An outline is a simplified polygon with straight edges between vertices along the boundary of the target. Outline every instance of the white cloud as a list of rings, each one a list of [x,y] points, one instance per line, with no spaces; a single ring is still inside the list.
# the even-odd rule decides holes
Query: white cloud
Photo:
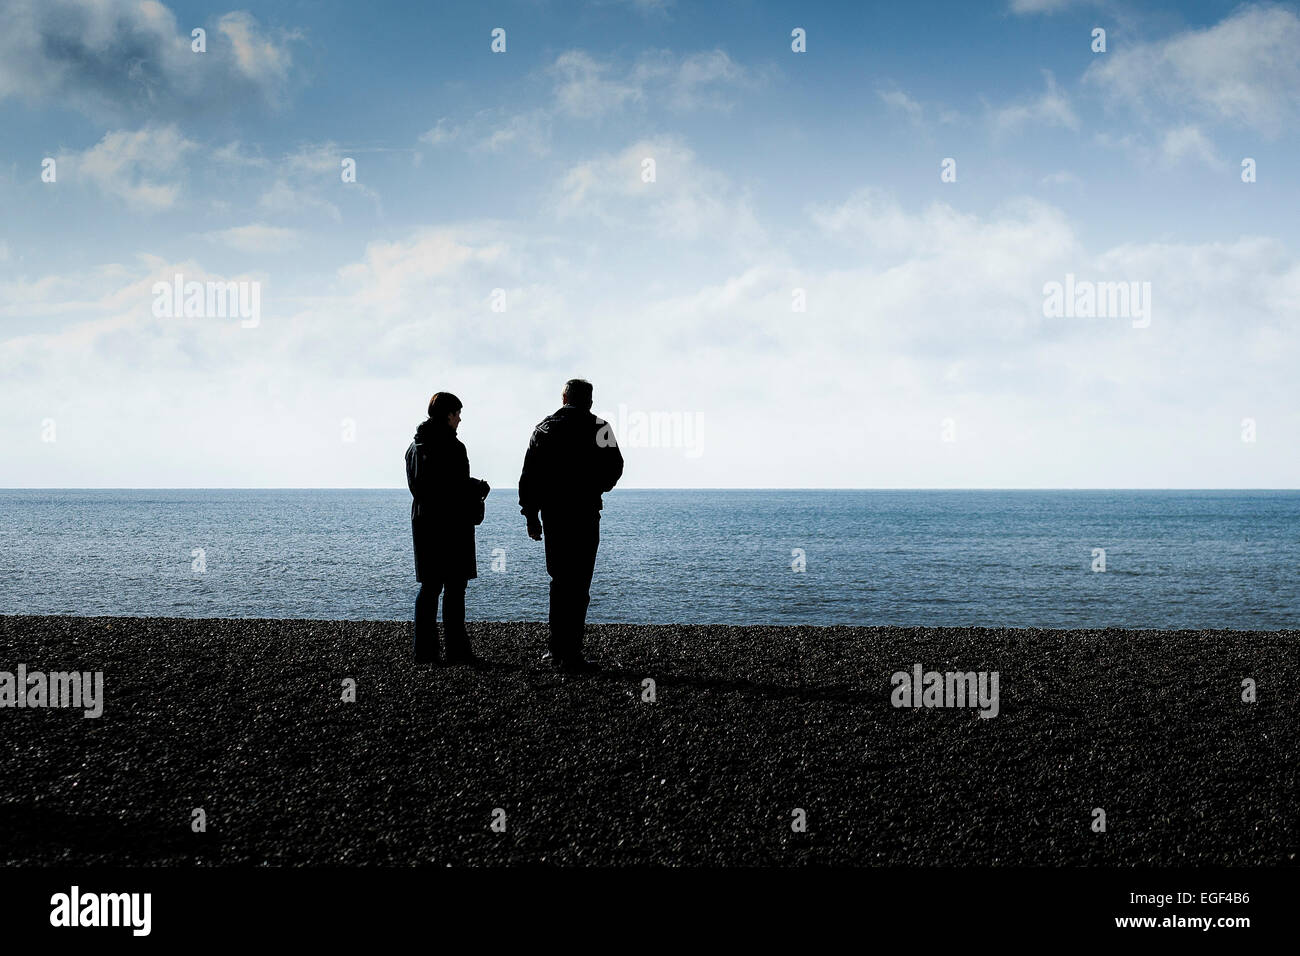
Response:
[[[719,48],[680,55],[668,50],[646,50],[628,67],[620,67],[614,62],[601,62],[579,49],[560,54],[549,70],[555,78],[553,93],[556,111],[575,117],[597,117],[632,104],[656,104],[678,112],[706,109],[727,110],[732,104],[731,91],[757,85],[758,78]]]
[[[474,145],[475,149],[496,152],[517,146],[524,148],[534,155],[543,156],[550,152],[549,120],[544,110],[505,116],[498,124],[482,131]]]
[[[576,204],[562,225],[509,222],[454,223],[369,243],[357,259],[292,297],[267,286],[261,326],[155,319],[148,310],[150,282],[178,271],[202,277],[201,264],[152,258],[91,273],[0,283],[0,370],[14,405],[35,413],[54,395],[111,395],[114,400],[60,411],[60,437],[77,433],[81,460],[109,462],[94,477],[70,468],[53,474],[24,426],[0,424],[0,441],[13,450],[9,480],[22,484],[158,484],[399,485],[396,461],[429,391],[449,387],[468,403],[464,434],[477,470],[496,486],[512,485],[530,426],[553,407],[559,382],[577,373],[596,381],[599,409],[672,409],[700,413],[708,426],[701,459],[644,450],[629,453],[629,486],[1288,486],[1300,480],[1299,463],[1285,440],[1242,451],[1235,424],[1248,414],[1277,436],[1300,428],[1292,381],[1300,350],[1300,260],[1283,243],[1266,238],[1090,247],[1080,227],[1057,207],[1023,198],[981,215],[939,201],[916,209],[877,189],[809,208],[805,231],[762,231],[745,242],[733,227],[745,198],[675,139],[650,138],[575,167],[561,193]],[[1070,274],[1101,281],[1150,281],[1154,304],[1151,328],[1134,330],[1125,320],[1044,319],[1042,286]],[[618,224],[618,242],[581,234],[579,217],[599,214]],[[638,232],[651,237],[646,278],[628,270]],[[657,184],[640,184],[638,157],[648,149],[662,157]],[[336,431],[341,416],[357,419],[365,446],[341,446]],[[956,418],[959,442],[939,442],[939,422]],[[697,246],[663,239],[688,233],[712,252],[703,266]],[[312,454],[284,453],[284,434],[291,433]],[[172,444],[165,463],[147,451],[165,438]],[[790,310],[795,288],[807,292],[807,312]],[[505,290],[508,309],[491,311],[494,288]],[[733,264],[715,252],[729,247],[742,253]]]
[[[550,101],[540,107],[517,112],[500,107],[481,110],[459,126],[444,116],[417,140],[434,147],[453,142],[463,142],[469,150],[495,152],[519,147],[538,157],[549,154],[554,121],[597,119],[635,109],[661,107],[672,112],[731,109],[735,90],[755,88],[763,82],[761,76],[735,62],[724,50],[718,49],[679,55],[667,50],[646,51],[630,63],[599,59],[582,50],[563,51],[544,71],[551,81]]]
[[[444,117],[439,119],[436,125],[418,138],[420,142],[424,142],[432,146],[436,146],[455,140],[458,135],[458,129]]]
[[[463,124],[457,125],[445,117],[440,119],[435,126],[418,137],[418,141],[434,147],[455,142],[463,143],[469,151],[495,153],[510,149],[521,149],[534,156],[547,156],[551,150],[551,111],[539,109],[518,113],[502,108],[479,110],[472,118]]]
[[[332,142],[304,145],[282,159],[280,164],[290,172],[306,176],[339,176],[344,152],[338,145]]]
[[[1300,119],[1300,16],[1283,6],[1248,5],[1210,28],[1185,31],[1162,41],[1115,49],[1090,64],[1084,80],[1100,88],[1114,101],[1147,113],[1158,110],[1165,119],[1181,114],[1225,125],[1250,129],[1268,136],[1278,135]]]
[[[580,117],[596,117],[618,109],[629,103],[641,100],[644,94],[642,84],[630,76],[621,78],[611,75],[615,72],[610,64],[600,62],[584,51],[572,50],[559,55],[550,68],[555,77],[553,90],[556,109],[566,115]]]
[[[308,191],[291,187],[285,180],[277,180],[259,197],[258,208],[267,213],[281,216],[300,217],[307,213],[320,212],[337,222],[342,220],[342,214],[337,205],[314,195]]]
[[[394,313],[418,307],[435,285],[447,277],[472,265],[491,265],[504,254],[506,247],[498,242],[483,243],[444,228],[424,230],[406,240],[373,242],[367,245],[363,259],[344,267],[338,274],[353,295],[385,313]]]
[[[233,12],[220,17],[209,31],[207,53],[192,52],[189,24],[181,29],[173,12],[155,0],[135,2],[101,2],[97,0],[7,0],[0,8],[0,100],[14,96],[39,104],[69,105],[96,118],[146,117],[150,120],[177,119],[199,109],[205,115],[236,108],[250,99],[278,103],[287,88],[291,63],[290,45],[298,33],[266,30],[247,12]]]
[[[1150,167],[1158,165],[1169,167],[1178,165],[1188,160],[1193,160],[1219,172],[1224,170],[1226,162],[1220,155],[1209,138],[1201,128],[1191,123],[1162,130],[1148,130],[1117,135],[1104,130],[1095,134],[1095,141],[1103,146],[1128,152],[1139,166]]]
[[[245,152],[240,141],[235,141],[211,151],[210,156],[216,162],[223,165],[240,167],[265,168],[269,166],[269,161],[263,157]]]
[[[1161,143],[1161,151],[1164,158],[1171,163],[1176,163],[1188,157],[1196,159],[1213,168],[1223,166],[1223,161],[1217,155],[1211,143],[1199,128],[1189,125],[1167,130]]]
[[[261,254],[280,253],[297,248],[300,243],[301,234],[295,229],[272,226],[261,223],[255,223],[202,234],[203,238],[244,252]]]
[[[962,121],[960,112],[933,104],[925,105],[900,88],[893,87],[877,90],[877,94],[886,106],[906,116],[913,123],[919,125],[929,119],[942,124],[953,124]]]
[[[822,231],[844,242],[865,245],[883,252],[909,256],[967,252],[1019,243],[1015,253],[1030,261],[1046,256],[1061,256],[1075,252],[1073,235],[1062,213],[1052,206],[1028,199],[1007,203],[1008,214],[1000,218],[983,220],[943,202],[933,202],[917,213],[907,212],[889,192],[873,188],[858,189],[842,203],[810,208],[813,223]]]
[[[727,244],[754,247],[766,242],[763,229],[758,222],[748,197],[738,191],[725,175],[700,163],[692,149],[676,136],[661,136],[637,141],[616,154],[605,154],[573,166],[563,177],[552,198],[552,207],[559,219],[590,218],[630,235],[647,232],[663,238],[692,240],[708,238],[725,239]],[[644,182],[645,160],[654,160],[655,182]]]
[[[1078,2],[1078,0],[1010,0],[1009,8],[1011,12],[1018,14],[1054,13],[1062,10],[1069,6]]]
[[[920,121],[923,111],[920,103],[915,100],[902,90],[895,89],[879,91],[878,95],[885,104],[906,114],[914,121]]]
[[[680,58],[667,51],[645,54],[639,61],[634,73],[653,94],[655,84],[662,83],[667,90],[667,103],[670,109],[685,111],[704,109],[728,110],[733,102],[730,90],[751,87],[761,82],[752,72],[738,64],[722,49],[692,53]]]
[[[1030,123],[1062,127],[1074,130],[1079,128],[1080,122],[1071,105],[1068,97],[1058,86],[1052,73],[1044,69],[1043,74],[1046,86],[1044,93],[1032,100],[996,109],[992,114],[994,129],[1000,132],[1008,132]]]
[[[674,5],[675,0],[591,0],[596,6],[624,5],[629,6],[644,14],[657,13],[664,13]]]
[[[91,182],[106,194],[120,199],[138,211],[150,212],[168,208],[175,203],[181,188],[176,176],[181,172],[185,154],[197,149],[197,144],[184,137],[174,126],[144,128],[136,131],[121,130],[108,133],[98,144],[84,151],[59,155],[57,161],[63,181]]]
[[[256,19],[246,11],[226,13],[217,22],[217,29],[231,44],[235,66],[238,72],[263,88],[270,90],[280,90],[287,79],[292,60],[287,46],[282,42],[277,42],[262,31]],[[298,34],[294,33],[290,38],[297,38]]]

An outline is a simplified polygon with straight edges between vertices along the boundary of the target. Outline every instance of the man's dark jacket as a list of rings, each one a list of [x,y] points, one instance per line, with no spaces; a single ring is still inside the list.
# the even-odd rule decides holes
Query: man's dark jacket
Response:
[[[466,449],[448,424],[426,419],[418,428],[405,456],[408,486],[413,496],[411,515],[417,581],[467,580],[477,577],[474,531],[478,502],[488,492],[486,483],[471,477]]]
[[[595,515],[603,508],[602,494],[611,490],[622,475],[624,462],[610,426],[589,411],[570,405],[565,405],[537,425],[530,440],[519,482],[519,496],[521,511],[531,522],[541,510],[556,515]]]

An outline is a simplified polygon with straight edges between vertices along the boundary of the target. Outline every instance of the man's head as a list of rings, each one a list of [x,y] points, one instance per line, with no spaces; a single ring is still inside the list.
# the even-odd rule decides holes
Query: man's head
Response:
[[[563,404],[574,406],[584,410],[590,410],[593,403],[593,387],[591,383],[582,379],[571,379],[565,383],[562,395]]]
[[[428,408],[428,417],[437,422],[446,424],[455,432],[460,422],[460,412],[463,406],[460,400],[453,394],[449,392],[437,392],[431,397]]]

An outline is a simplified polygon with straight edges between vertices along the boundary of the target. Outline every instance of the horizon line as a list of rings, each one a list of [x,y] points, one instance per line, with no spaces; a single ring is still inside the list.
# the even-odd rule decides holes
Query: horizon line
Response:
[[[970,486],[956,487],[928,486],[921,487],[879,486],[854,487],[846,486],[697,486],[649,487],[632,486],[624,488],[617,488],[602,494],[613,494],[619,491],[900,491],[1020,491],[1041,492],[1064,491],[1158,491],[1201,492],[1211,491],[1254,492],[1298,492],[1300,488],[1288,487],[1100,486],[1045,487],[1041,486]],[[0,486],[0,491],[236,491],[410,491],[403,486],[278,486]],[[517,486],[497,486],[492,491],[518,491]]]

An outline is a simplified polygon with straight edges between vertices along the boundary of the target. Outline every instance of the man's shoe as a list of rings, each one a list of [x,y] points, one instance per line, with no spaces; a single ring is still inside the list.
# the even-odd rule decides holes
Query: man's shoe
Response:
[[[477,656],[470,648],[459,648],[454,650],[448,650],[446,656],[446,661],[448,665],[467,665],[474,666],[482,663],[482,659]]]
[[[556,670],[562,673],[573,674],[594,674],[601,670],[600,666],[595,662],[581,658],[563,658],[553,665]]]

